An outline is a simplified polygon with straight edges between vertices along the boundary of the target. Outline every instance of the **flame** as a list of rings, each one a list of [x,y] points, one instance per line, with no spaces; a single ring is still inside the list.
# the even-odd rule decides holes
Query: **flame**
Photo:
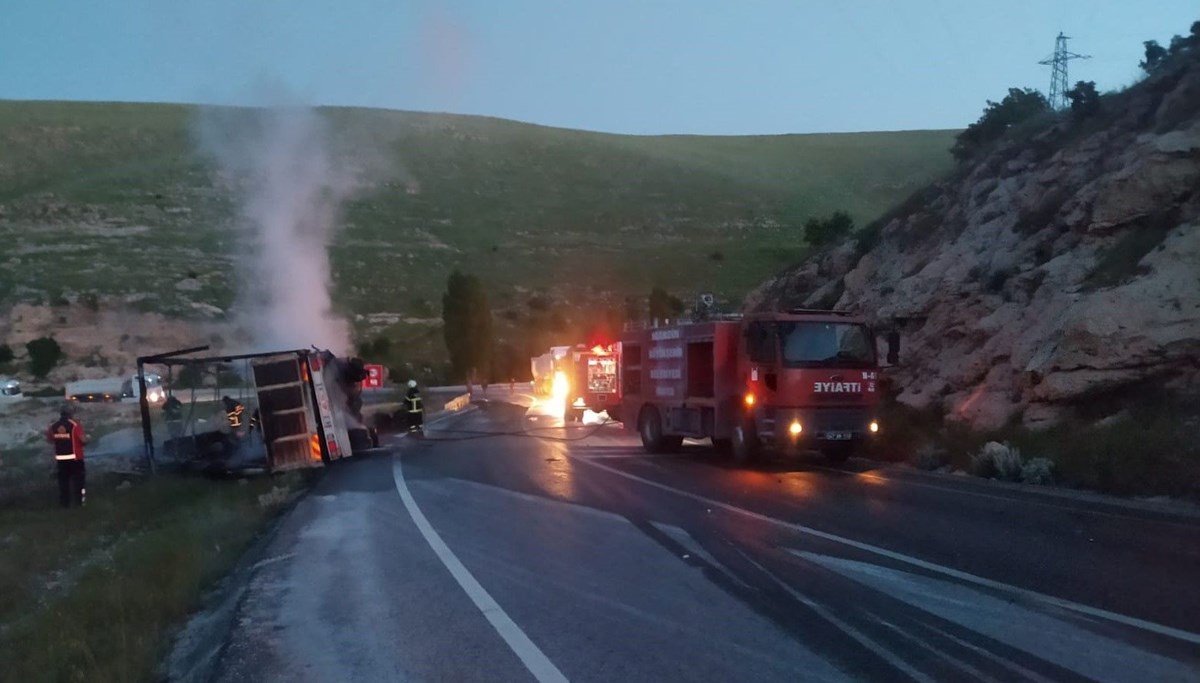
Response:
[[[565,402],[570,388],[568,380],[564,372],[560,370],[555,371],[552,383],[552,400],[559,402]]]

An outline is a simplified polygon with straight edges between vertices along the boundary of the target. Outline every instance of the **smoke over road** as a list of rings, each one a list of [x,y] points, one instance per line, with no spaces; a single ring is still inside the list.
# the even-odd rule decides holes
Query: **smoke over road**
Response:
[[[221,183],[233,192],[238,205],[236,250],[237,292],[233,313],[238,329],[245,332],[254,350],[319,347],[343,354],[351,350],[349,322],[333,312],[330,290],[332,284],[328,247],[336,230],[339,208],[361,185],[357,172],[342,162],[349,156],[333,154],[331,133],[325,120],[314,109],[298,106],[278,106],[265,108],[214,108],[204,110],[197,121],[196,136],[201,151],[214,165]]]

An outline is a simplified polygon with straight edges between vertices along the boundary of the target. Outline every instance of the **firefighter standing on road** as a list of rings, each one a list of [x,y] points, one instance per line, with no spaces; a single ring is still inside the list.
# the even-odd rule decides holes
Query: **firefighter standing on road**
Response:
[[[422,428],[423,422],[423,408],[422,399],[415,379],[408,382],[408,387],[405,398],[405,402],[408,413],[408,428],[410,432],[418,431]]]
[[[60,418],[51,424],[47,432],[47,440],[53,445],[60,495],[60,502],[63,508],[74,506],[81,507],[85,504],[86,491],[84,457],[84,445],[87,441],[82,424],[73,418],[70,407],[63,407],[60,411]]]

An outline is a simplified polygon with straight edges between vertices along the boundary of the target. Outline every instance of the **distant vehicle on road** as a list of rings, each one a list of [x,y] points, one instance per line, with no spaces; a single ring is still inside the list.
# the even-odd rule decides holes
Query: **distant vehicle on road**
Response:
[[[567,346],[554,346],[548,352],[539,356],[531,358],[532,387],[536,395],[545,396],[552,396],[556,392],[554,387],[556,380],[561,386],[563,375],[561,365],[564,359],[569,355],[573,347]]]
[[[66,400],[80,402],[115,402],[140,400],[141,394],[137,375],[126,377],[116,377],[76,381],[66,384],[65,395]],[[146,397],[151,404],[158,404],[165,400],[165,393],[161,376],[153,373],[145,373],[144,378],[147,392]]]
[[[0,403],[16,402],[25,398],[18,380],[6,378],[0,378]]]
[[[785,313],[761,313],[715,320],[627,330],[621,339],[620,374],[623,413],[627,428],[637,431],[647,452],[667,452],[679,448],[683,438],[709,438],[718,449],[730,451],[739,463],[755,460],[763,448],[819,449],[833,462],[843,462],[868,440],[877,438],[881,428],[877,412],[882,391],[874,336],[864,319],[844,312],[795,309]],[[898,340],[889,336],[889,358],[898,355]]]

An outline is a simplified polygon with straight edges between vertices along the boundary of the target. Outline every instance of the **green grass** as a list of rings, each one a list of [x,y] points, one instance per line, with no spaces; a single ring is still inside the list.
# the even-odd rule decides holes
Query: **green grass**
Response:
[[[377,110],[327,109],[322,111],[340,140],[359,140],[386,155],[394,172],[346,207],[341,231],[331,249],[338,307],[354,313],[409,312],[420,299],[437,309],[447,273],[455,266],[473,270],[496,291],[515,299],[514,287],[543,288],[583,304],[604,291],[619,300],[661,283],[684,297],[708,289],[735,301],[763,279],[805,255],[800,225],[809,217],[843,209],[863,224],[950,167],[951,131],[726,137],[613,135],[543,127],[490,118]],[[210,169],[195,155],[189,129],[195,110],[172,105],[0,101],[0,238],[18,247],[3,258],[0,301],[41,300],[83,292],[138,297],[140,309],[187,314],[192,300],[227,307],[233,299],[231,252],[236,248],[230,222],[235,199],[215,189]],[[193,269],[203,285],[199,292],[179,292],[172,285]],[[717,264],[709,256],[719,249],[725,258]]]
[[[50,479],[27,496],[6,502],[0,513],[0,681],[153,681],[171,629],[196,607],[201,593],[233,565],[257,532],[280,508],[283,499],[278,490],[293,491],[300,483],[299,477],[260,478],[243,483],[161,477],[137,482],[130,490],[117,490],[112,481],[89,481],[88,507],[67,511],[55,507],[56,492]]]

